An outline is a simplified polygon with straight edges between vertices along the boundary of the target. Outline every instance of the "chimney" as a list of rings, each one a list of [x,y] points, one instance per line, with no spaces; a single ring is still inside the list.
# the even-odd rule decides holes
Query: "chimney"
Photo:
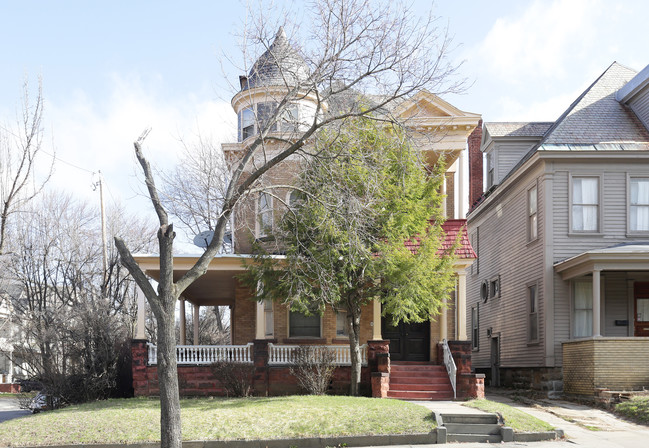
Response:
[[[469,164],[469,209],[471,210],[475,204],[483,194],[483,155],[480,149],[482,137],[482,120],[480,120],[477,126],[473,131],[468,138]]]

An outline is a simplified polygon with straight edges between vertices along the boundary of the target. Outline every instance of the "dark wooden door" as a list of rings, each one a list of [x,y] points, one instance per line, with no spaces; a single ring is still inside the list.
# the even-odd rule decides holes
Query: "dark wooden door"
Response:
[[[384,340],[390,340],[390,357],[392,361],[429,361],[430,355],[430,321],[418,323],[401,323],[396,326],[391,326],[389,318],[382,317],[382,335]]]
[[[492,337],[490,340],[490,355],[491,377],[491,387],[500,387],[500,372],[499,368],[500,360],[499,337]]]
[[[634,289],[634,336],[639,337],[649,337],[649,282],[636,282]]]

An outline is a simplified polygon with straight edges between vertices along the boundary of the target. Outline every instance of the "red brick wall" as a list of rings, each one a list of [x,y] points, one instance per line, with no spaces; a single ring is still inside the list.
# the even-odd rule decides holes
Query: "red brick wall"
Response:
[[[468,138],[469,162],[469,207],[471,208],[475,203],[483,194],[483,156],[480,150],[482,135],[482,120],[480,120],[477,126]]]
[[[0,393],[18,393],[20,390],[20,385],[16,383],[1,383],[0,386]]]

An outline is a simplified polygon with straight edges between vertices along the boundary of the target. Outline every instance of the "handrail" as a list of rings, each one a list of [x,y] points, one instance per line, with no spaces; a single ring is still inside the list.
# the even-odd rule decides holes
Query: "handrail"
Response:
[[[176,356],[178,365],[204,365],[211,364],[218,361],[229,361],[245,363],[249,364],[253,363],[252,354],[252,342],[245,345],[180,345],[176,346]],[[148,365],[157,365],[157,346],[148,342]]]
[[[295,350],[301,347],[306,347],[308,346],[296,345],[278,345],[271,343],[268,344],[269,352],[269,365],[293,364],[294,362],[293,355]],[[310,347],[324,348],[333,352],[335,356],[334,364],[340,366],[346,366],[351,365],[350,347],[347,345],[330,345],[326,346],[322,345],[314,345]],[[361,352],[361,362],[363,366],[367,365],[367,343],[359,347]]]
[[[443,351],[444,355],[444,363],[446,367],[453,390],[454,398],[455,399],[457,398],[456,391],[456,376],[457,370],[456,365],[453,359],[448,343],[445,338],[442,342]]]

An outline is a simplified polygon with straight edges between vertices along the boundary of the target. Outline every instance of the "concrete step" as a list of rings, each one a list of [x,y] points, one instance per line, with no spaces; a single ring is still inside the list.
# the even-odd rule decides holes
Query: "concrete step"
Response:
[[[394,398],[412,400],[425,400],[429,401],[436,400],[453,400],[453,395],[452,391],[412,391],[414,390],[406,391],[401,391],[389,390],[387,394],[389,398]]]
[[[489,435],[500,435],[501,430],[501,426],[497,424],[477,424],[455,423],[444,423],[448,433],[459,434]]]
[[[498,424],[498,416],[495,414],[486,414],[488,413],[480,414],[449,414],[445,413],[441,415],[442,421],[444,425],[451,423],[468,424]]]
[[[499,443],[503,440],[500,435],[490,435],[468,434],[459,434],[447,433],[447,443]]]
[[[391,382],[390,385],[389,390],[407,390],[430,391],[450,391],[452,394],[452,387],[449,382],[444,383],[432,384],[424,384],[416,383],[418,384],[408,383],[397,383]]]

